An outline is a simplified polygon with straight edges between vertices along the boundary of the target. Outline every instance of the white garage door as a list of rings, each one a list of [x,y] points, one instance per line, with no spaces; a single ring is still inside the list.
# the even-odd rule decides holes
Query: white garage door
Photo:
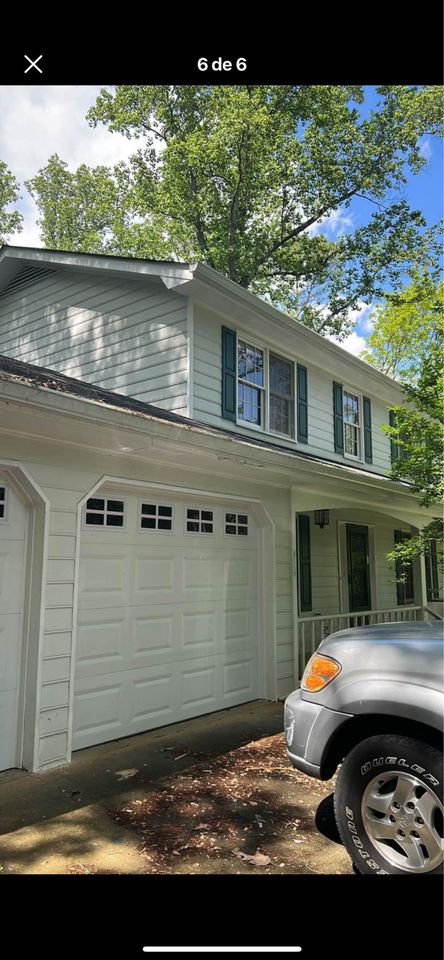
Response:
[[[255,699],[258,695],[258,640],[257,531],[252,515],[241,504],[231,507],[191,501],[177,502],[160,494],[138,497],[113,491],[106,496],[102,493],[88,501],[83,520],[77,642],[73,748],[77,749]]]
[[[21,651],[24,566],[27,509],[0,471],[0,771],[17,766],[17,740],[20,655]]]

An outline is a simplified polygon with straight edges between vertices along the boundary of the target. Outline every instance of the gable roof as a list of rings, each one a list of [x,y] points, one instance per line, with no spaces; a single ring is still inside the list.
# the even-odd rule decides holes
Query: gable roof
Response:
[[[320,335],[205,264],[154,260],[3,245],[0,249],[0,293],[12,285],[23,268],[61,269],[105,273],[107,277],[131,279],[157,279],[175,292],[199,301],[231,318],[233,325],[241,325],[246,318],[257,320],[262,319],[272,324],[280,337],[297,334],[304,360],[321,368],[325,367],[325,353],[330,357],[332,367],[346,383],[352,369],[357,383],[363,376],[374,382],[373,387],[375,394],[388,403],[398,403],[402,392],[399,384],[375,368],[354,356],[337,344]]]

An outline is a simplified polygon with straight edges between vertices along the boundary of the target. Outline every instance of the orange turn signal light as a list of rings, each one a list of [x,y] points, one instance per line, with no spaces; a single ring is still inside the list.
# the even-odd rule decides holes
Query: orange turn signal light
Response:
[[[338,675],[341,670],[341,666],[335,659],[328,657],[314,654],[308,662],[303,675],[301,683],[301,688],[309,692],[316,692],[322,689]]]

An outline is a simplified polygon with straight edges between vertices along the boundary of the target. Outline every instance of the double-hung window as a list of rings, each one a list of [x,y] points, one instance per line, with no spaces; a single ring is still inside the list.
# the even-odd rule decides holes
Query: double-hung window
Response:
[[[358,396],[344,388],[343,393],[343,412],[344,434],[344,455],[350,457],[357,459],[361,459],[361,419],[360,400]]]
[[[295,419],[295,388],[294,363],[281,357],[266,349],[239,338],[237,344],[237,420],[250,426],[293,438]]]
[[[265,375],[264,350],[242,340],[238,339],[238,372],[237,395],[237,415],[239,420],[263,428],[265,421]]]

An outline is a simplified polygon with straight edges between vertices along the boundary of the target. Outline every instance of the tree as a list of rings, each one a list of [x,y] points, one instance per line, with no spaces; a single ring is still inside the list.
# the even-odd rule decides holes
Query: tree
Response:
[[[155,258],[204,261],[242,286],[284,308],[318,332],[344,337],[351,329],[350,311],[383,295],[385,288],[399,286],[412,264],[423,270],[433,261],[437,240],[434,228],[426,229],[423,217],[403,200],[392,198],[406,180],[406,169],[417,173],[426,162],[421,150],[421,136],[438,134],[442,128],[441,88],[429,86],[385,86],[378,88],[379,102],[366,116],[358,111],[365,93],[357,86],[179,86],[123,86],[103,90],[87,116],[93,127],[100,123],[137,141],[137,149],[129,163],[109,168],[83,166],[73,172],[56,156],[27,184],[39,207],[44,242],[49,246]],[[334,237],[326,221],[350,219],[352,202],[369,210],[367,221]]]
[[[443,455],[444,443],[444,375],[443,320],[441,312],[436,318],[435,333],[421,359],[416,381],[404,385],[406,403],[391,408],[395,425],[383,427],[399,453],[392,465],[393,478],[409,481],[419,497],[419,503],[434,510],[436,514],[443,499],[444,489]],[[388,556],[390,561],[397,563],[401,574],[400,579],[404,579],[406,570],[416,557],[429,551],[431,541],[440,546],[439,552],[442,558],[443,531],[442,508],[440,515],[433,517],[417,536],[398,544]]]
[[[362,359],[375,366],[385,374],[399,380],[413,382],[420,373],[422,363],[442,332],[444,309],[444,283],[435,284],[429,274],[416,277],[414,281],[398,293],[387,295],[384,302],[378,306],[371,316],[374,322],[372,331],[367,339],[367,347],[361,354]]]
[[[22,216],[17,210],[6,210],[9,205],[17,201],[19,187],[17,181],[4,162],[0,161],[0,243],[6,242],[9,235],[21,229]]]

